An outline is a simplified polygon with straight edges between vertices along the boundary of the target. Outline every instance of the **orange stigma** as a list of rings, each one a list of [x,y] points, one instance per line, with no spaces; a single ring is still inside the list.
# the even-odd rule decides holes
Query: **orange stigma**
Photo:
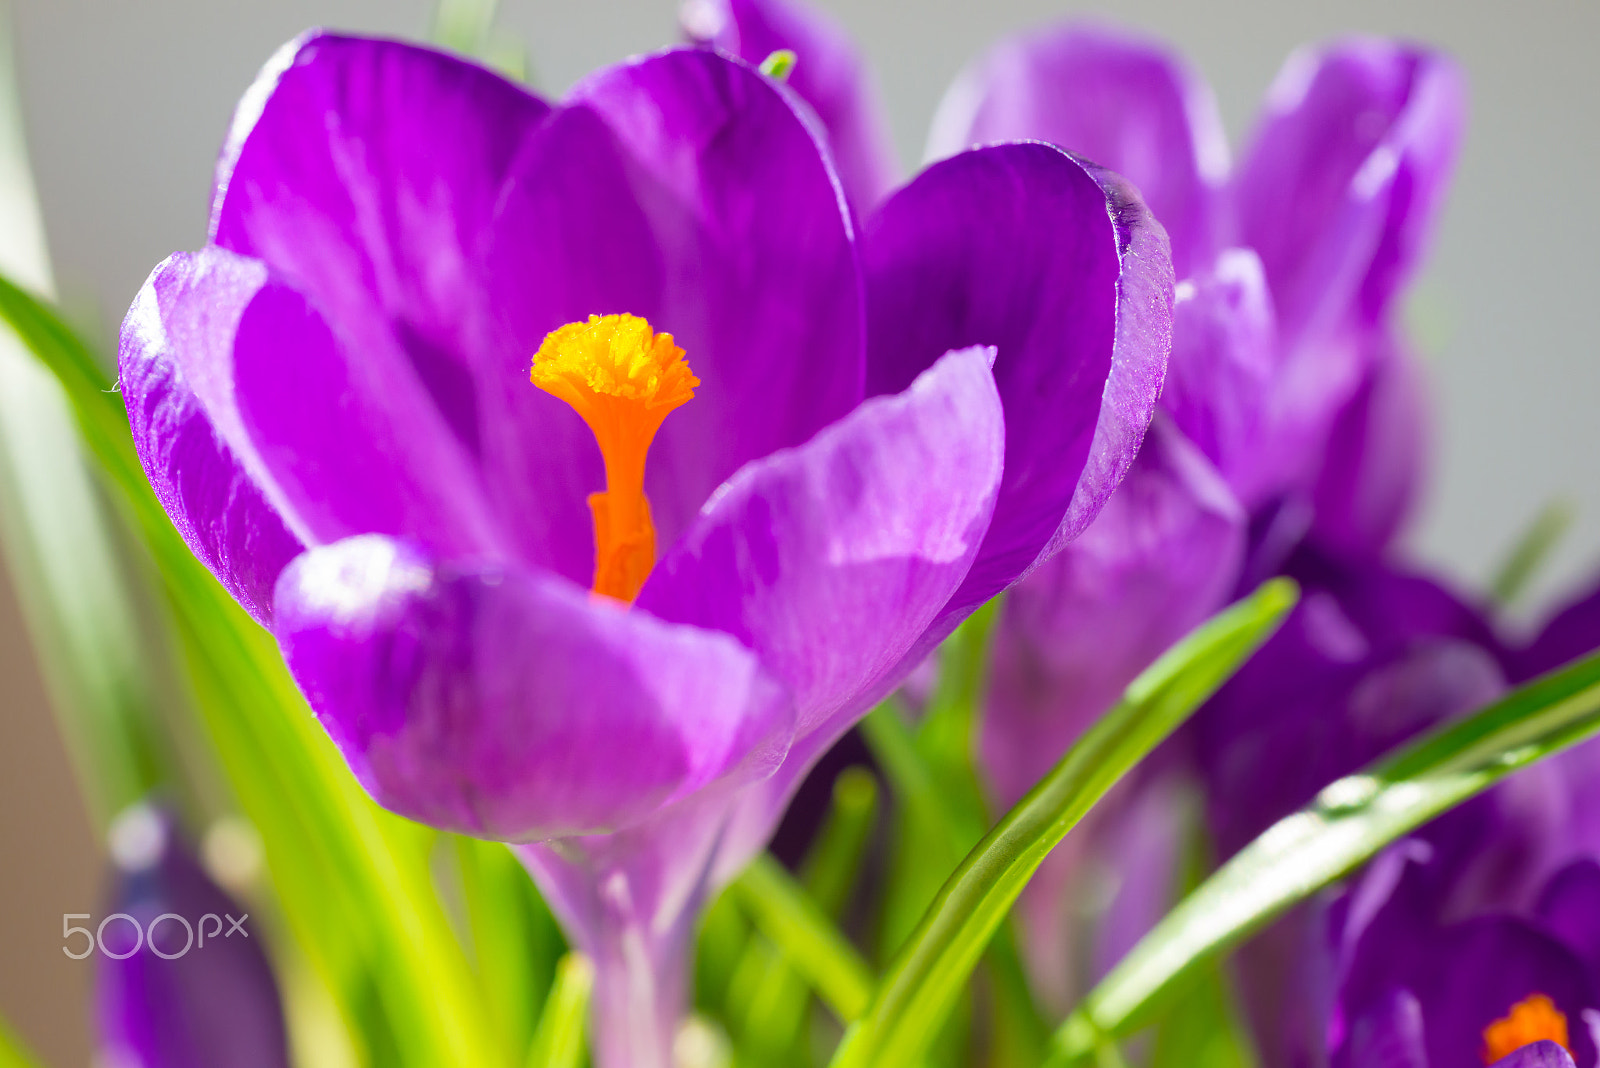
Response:
[[[594,522],[596,554],[593,590],[628,603],[637,596],[656,560],[655,532],[643,486],[646,455],[666,415],[692,398],[694,388],[700,384],[670,333],[654,333],[646,319],[623,314],[589,317],[587,322],[570,323],[548,333],[534,357],[530,377],[532,384],[569,404],[590,428],[601,451],[606,473],[606,491],[588,496]]]
[[[1483,1032],[1484,1047],[1481,1055],[1485,1065],[1491,1065],[1523,1047],[1542,1040],[1553,1041],[1571,1052],[1566,1018],[1555,1006],[1552,1000],[1544,994],[1534,993],[1511,1006],[1507,1015],[1492,1022]]]

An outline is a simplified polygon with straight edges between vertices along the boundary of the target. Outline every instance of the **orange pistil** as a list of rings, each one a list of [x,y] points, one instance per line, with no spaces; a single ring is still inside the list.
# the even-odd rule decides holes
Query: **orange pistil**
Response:
[[[1485,1065],[1491,1065],[1523,1047],[1538,1041],[1547,1040],[1555,1042],[1571,1052],[1566,1018],[1545,994],[1535,993],[1511,1006],[1506,1016],[1493,1021],[1483,1032],[1484,1047],[1481,1055]]]
[[[655,532],[643,486],[646,454],[666,415],[691,399],[699,383],[670,333],[654,333],[648,321],[633,315],[590,316],[587,322],[566,324],[547,335],[534,357],[529,380],[537,387],[569,404],[589,426],[600,448],[606,471],[606,491],[589,495],[596,540],[594,591],[627,602],[635,599],[656,560]]]

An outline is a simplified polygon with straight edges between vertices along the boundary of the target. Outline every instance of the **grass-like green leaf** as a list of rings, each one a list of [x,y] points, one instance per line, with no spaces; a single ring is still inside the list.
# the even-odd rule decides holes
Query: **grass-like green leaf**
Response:
[[[245,814],[261,833],[274,886],[286,920],[307,958],[322,972],[354,1032],[366,1038],[381,1026],[376,1046],[396,1050],[403,1065],[502,1064],[467,960],[433,889],[427,858],[433,833],[380,810],[362,793],[289,678],[272,639],[246,615],[189,551],[153,496],[134,451],[123,406],[88,348],[49,307],[0,277],[0,319],[8,323],[61,382],[84,440],[124,518],[153,561],[204,730]]]
[[[836,1068],[898,1068],[915,1064],[934,1035],[996,929],[1044,857],[1123,774],[1166,738],[1274,631],[1296,599],[1297,589],[1287,580],[1273,580],[1184,639],[1132,684],[1121,702],[1091,727],[1043,780],[990,831],[947,881],[878,990],[868,1014],[854,1026],[832,1062]]]
[[[526,1064],[530,1068],[581,1068],[584,1062],[587,1011],[594,980],[594,969],[587,957],[573,951],[562,958],[557,967],[553,988],[545,1003],[531,1046]]]
[[[26,1047],[4,1019],[0,1017],[0,1068],[42,1068],[42,1064]]]
[[[757,977],[731,1004],[728,1022],[736,1032],[741,1063],[765,1065],[810,1064],[808,1018],[813,992],[806,978],[780,947],[764,937],[748,939],[744,954],[754,961],[739,964],[739,970]],[[834,780],[831,804],[801,866],[797,883],[824,919],[838,921],[858,877],[878,811],[877,777],[861,766],[844,769]]]
[[[72,416],[58,383],[9,327],[0,324],[0,526],[7,562],[56,711],[77,768],[80,791],[99,824],[170,776],[171,750],[162,743],[131,596],[118,560],[111,527],[82,454]],[[51,284],[42,222],[28,164],[15,85],[12,39],[5,6],[0,3],[0,269],[44,292]]]
[[[733,884],[738,902],[758,929],[782,950],[789,962],[805,976],[842,1022],[857,1020],[871,999],[874,977],[863,958],[789,874],[769,855],[757,858]]]
[[[1350,873],[1391,842],[1512,773],[1600,732],[1600,654],[1533,681],[1470,717],[1445,724],[1359,773],[1328,784],[1311,806],[1278,822],[1211,876],[1172,911],[1095,988],[1056,1033],[1050,1065],[1066,1065],[1088,1060],[1104,1038],[1126,1036],[1147,1023],[1223,952],[1291,906]]]
[[[1535,574],[1576,520],[1578,508],[1570,498],[1559,498],[1547,504],[1518,539],[1492,580],[1490,588],[1493,601],[1502,606],[1510,605],[1517,600]]]

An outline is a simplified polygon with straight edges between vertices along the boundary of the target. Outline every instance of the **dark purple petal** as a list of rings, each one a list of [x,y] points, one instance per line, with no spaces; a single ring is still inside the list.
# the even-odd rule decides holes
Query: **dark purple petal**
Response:
[[[1170,424],[1157,419],[1133,467],[1097,519],[1078,539],[1027,577],[1008,595],[998,624],[982,736],[983,764],[1001,808],[1009,807],[1058,760],[1079,733],[1116,702],[1128,684],[1164,650],[1223,603],[1233,587],[1244,544],[1245,514],[1210,465]]]
[[[1429,433],[1426,389],[1421,364],[1405,350],[1395,346],[1372,365],[1364,382],[1334,422],[1314,492],[1313,538],[1324,548],[1343,556],[1380,555],[1402,530],[1417,506],[1425,471]]]
[[[1537,905],[1536,914],[1548,930],[1562,941],[1571,952],[1587,966],[1592,980],[1600,984],[1600,863],[1590,857],[1572,863],[1557,873],[1546,886]]]
[[[359,779],[380,804],[416,820],[481,837],[520,841],[616,829],[717,781],[750,780],[772,772],[787,748],[792,722],[789,700],[750,654],[725,634],[671,625],[536,571],[436,565],[391,539],[366,535],[305,554],[278,581],[275,631],[292,674]]]
[[[233,382],[233,341],[241,316],[268,279],[261,263],[213,250],[192,254],[177,254],[158,266],[137,296],[123,324],[119,348],[119,380],[136,448],[154,491],[191,550],[257,621],[270,626],[273,585],[284,566],[301,551],[310,533],[289,511],[242,423]]]
[[[1258,256],[1248,249],[1227,249],[1204,271],[1179,283],[1175,291],[1172,353],[1160,404],[1177,426],[1211,461],[1247,508],[1261,504],[1271,489],[1275,458],[1282,442],[1268,439],[1265,412],[1279,364],[1274,312]]]
[[[1600,648],[1600,585],[1563,606],[1545,625],[1535,639],[1524,648],[1513,653],[1515,681],[1527,680],[1554,669]]]
[[[1208,805],[1220,852],[1228,856],[1277,820],[1308,802],[1323,785],[1355,770],[1426,727],[1481,706],[1499,693],[1503,684],[1493,636],[1482,618],[1439,586],[1419,576],[1371,565],[1354,567],[1302,552],[1287,568],[1305,590],[1302,600],[1277,634],[1205,706],[1195,719],[1198,751],[1209,787]]]
[[[825,130],[833,161],[849,201],[859,212],[869,211],[894,185],[897,171],[887,123],[870,77],[848,35],[826,13],[807,5],[779,0],[691,0],[680,9],[684,29],[693,40],[714,46],[757,66],[772,53],[785,48],[795,53],[798,61],[786,80],[789,87],[812,108]]]
[[[1242,241],[1262,255],[1286,337],[1294,339],[1380,323],[1424,248],[1450,176],[1464,121],[1464,84],[1457,67],[1436,53],[1382,39],[1350,38],[1293,53],[1272,86],[1251,148],[1240,169],[1235,190]]]
[[[1546,995],[1568,1019],[1570,1039],[1578,1064],[1594,1064],[1596,1051],[1582,1024],[1582,1011],[1596,1005],[1590,981],[1578,961],[1562,946],[1530,925],[1506,916],[1470,920],[1443,931],[1428,948],[1423,959],[1391,961],[1390,965],[1397,980],[1404,975],[1422,1006],[1430,1065],[1480,1064],[1484,1030],[1517,1003],[1536,993]]]
[[[862,244],[868,296],[868,394],[898,391],[945,351],[977,344],[997,347],[995,374],[1006,409],[1005,473],[995,517],[973,569],[947,610],[944,633],[968,610],[1005,588],[1088,526],[1132,462],[1154,409],[1171,343],[1172,274],[1165,235],[1128,183],[1046,144],[1019,143],[974,150],[933,165],[888,200],[866,226]]]
[[[661,544],[668,544],[690,523],[710,493],[744,463],[805,440],[859,404],[863,392],[860,286],[848,215],[816,136],[775,83],[737,61],[703,49],[683,48],[600,72],[576,86],[567,104],[528,144],[514,167],[489,254],[491,302],[497,313],[495,350],[516,357],[499,376],[498,420],[509,428],[491,467],[495,491],[516,526],[546,524],[558,508],[587,535],[582,495],[601,488],[598,454],[577,418],[527,384],[527,360],[549,330],[592,313],[630,312],[673,334],[701,382],[693,401],[667,419],[652,447],[645,482]],[[562,560],[563,572],[583,582],[590,576]]]
[[[1134,184],[1170,236],[1176,277],[1187,278],[1213,254],[1228,225],[1219,215],[1230,164],[1228,145],[1213,95],[1201,77],[1179,57],[1154,41],[1118,29],[1072,22],[1044,32],[1028,32],[1003,41],[963,74],[943,101],[930,134],[929,157],[942,158],[974,145],[1017,140],[1040,140],[1054,143],[1125,177]]]
[[[672,621],[725,631],[740,639],[795,696],[800,738],[822,731],[834,737],[867,698],[899,681],[887,678],[962,582],[987,529],[1003,467],[1003,415],[985,349],[969,349],[947,355],[901,394],[871,400],[800,448],[775,454],[745,467],[716,493],[693,525],[663,556],[638,598],[638,607]]]
[[[143,805],[123,813],[111,826],[111,844],[120,866],[107,916],[121,914],[133,920],[113,919],[100,925],[104,951],[95,958],[100,1057],[105,1064],[135,1068],[288,1068],[289,1054],[280,996],[260,940],[260,927],[248,919],[248,912],[211,881],[179,840],[171,819]],[[235,932],[230,919],[242,922]]]
[[[1374,1007],[1356,1021],[1352,1028],[1350,1041],[1336,1062],[1340,1068],[1429,1068],[1424,1042],[1421,1007],[1414,995],[1405,990],[1393,990]]]
[[[1526,1046],[1495,1062],[1491,1068],[1576,1068],[1573,1059],[1563,1047],[1553,1041],[1540,1041]]]

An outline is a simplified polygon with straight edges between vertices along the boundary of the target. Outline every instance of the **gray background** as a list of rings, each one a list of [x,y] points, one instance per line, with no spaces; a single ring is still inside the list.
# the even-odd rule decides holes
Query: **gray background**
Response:
[[[1075,11],[1093,10],[1157,33],[1185,50],[1214,86],[1236,145],[1248,130],[1256,103],[1288,50],[1302,41],[1353,30],[1409,35],[1452,51],[1468,71],[1473,98],[1469,135],[1434,257],[1413,301],[1412,316],[1432,368],[1438,404],[1436,478],[1413,544],[1421,557],[1466,581],[1482,581],[1538,508],[1563,493],[1580,505],[1579,520],[1535,588],[1541,596],[1585,576],[1600,559],[1600,485],[1593,456],[1600,434],[1591,410],[1600,390],[1594,317],[1600,309],[1600,203],[1595,175],[1600,162],[1600,4],[1592,0],[1399,0],[1306,4],[1253,0],[1219,3],[1143,0],[1090,8],[1031,0],[912,4],[824,2],[859,40],[885,97],[901,159],[912,166],[937,99],[968,57],[1002,33]],[[312,24],[416,36],[427,31],[432,5],[423,0],[276,0],[266,4],[204,0],[12,0],[28,132],[59,286],[72,313],[108,338],[148,269],[171,251],[203,243],[211,163],[235,100],[277,45]],[[85,1065],[89,1056],[81,1022],[89,969],[59,956],[59,915],[94,908],[97,861],[4,585],[0,583],[0,1007],[56,1065]],[[554,94],[595,66],[675,39],[675,10],[669,1],[554,3],[505,0],[498,25],[527,44],[538,87]]]

